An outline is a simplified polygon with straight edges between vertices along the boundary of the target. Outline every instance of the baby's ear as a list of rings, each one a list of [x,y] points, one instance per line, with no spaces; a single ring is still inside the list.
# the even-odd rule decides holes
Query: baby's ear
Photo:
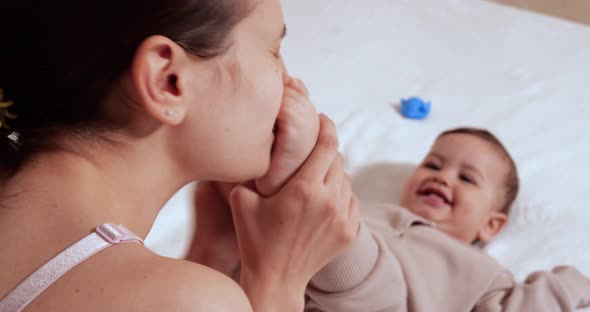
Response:
[[[486,243],[487,243],[494,239],[500,232],[506,224],[507,220],[507,215],[501,212],[494,211],[490,215],[488,220],[480,230],[477,235],[477,239]]]

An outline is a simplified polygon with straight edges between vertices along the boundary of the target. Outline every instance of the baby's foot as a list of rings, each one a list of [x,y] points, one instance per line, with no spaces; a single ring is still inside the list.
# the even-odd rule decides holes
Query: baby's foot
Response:
[[[313,104],[310,102],[308,90],[301,80],[288,77],[285,81],[283,100],[277,120],[275,141],[273,147],[270,166],[268,172],[262,177],[255,181],[257,190],[261,195],[268,196],[272,196],[280,190],[305,161],[315,146],[319,132],[319,116]]]

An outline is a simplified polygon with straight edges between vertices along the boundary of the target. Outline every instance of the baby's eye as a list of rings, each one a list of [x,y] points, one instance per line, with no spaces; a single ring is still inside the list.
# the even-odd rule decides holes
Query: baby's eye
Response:
[[[468,183],[473,184],[475,184],[475,180],[468,176],[469,175],[461,174],[460,176],[460,180],[461,180]]]
[[[439,166],[436,164],[432,162],[428,162],[424,164],[424,167],[429,169],[432,170],[436,170],[434,171],[440,170],[440,166]]]

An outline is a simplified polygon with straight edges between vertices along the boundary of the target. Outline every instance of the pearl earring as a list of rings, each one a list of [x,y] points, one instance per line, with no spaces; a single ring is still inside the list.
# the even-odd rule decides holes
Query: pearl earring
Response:
[[[165,110],[165,115],[169,117],[176,115],[178,113],[175,111],[167,110],[166,112]]]

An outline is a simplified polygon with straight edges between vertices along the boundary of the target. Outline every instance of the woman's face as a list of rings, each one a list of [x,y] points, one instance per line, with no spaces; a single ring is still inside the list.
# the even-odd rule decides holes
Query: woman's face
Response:
[[[210,70],[206,78],[195,79],[194,87],[203,91],[194,93],[194,98],[191,98],[185,122],[180,125],[183,138],[174,141],[180,142],[177,147],[188,170],[199,173],[200,179],[227,181],[235,182],[249,180],[263,175],[269,167],[271,149],[274,139],[273,130],[282,100],[283,90],[283,76],[286,71],[280,55],[280,45],[285,33],[284,21],[279,0],[256,0],[251,14],[233,29],[233,42],[226,54],[204,63]]]

